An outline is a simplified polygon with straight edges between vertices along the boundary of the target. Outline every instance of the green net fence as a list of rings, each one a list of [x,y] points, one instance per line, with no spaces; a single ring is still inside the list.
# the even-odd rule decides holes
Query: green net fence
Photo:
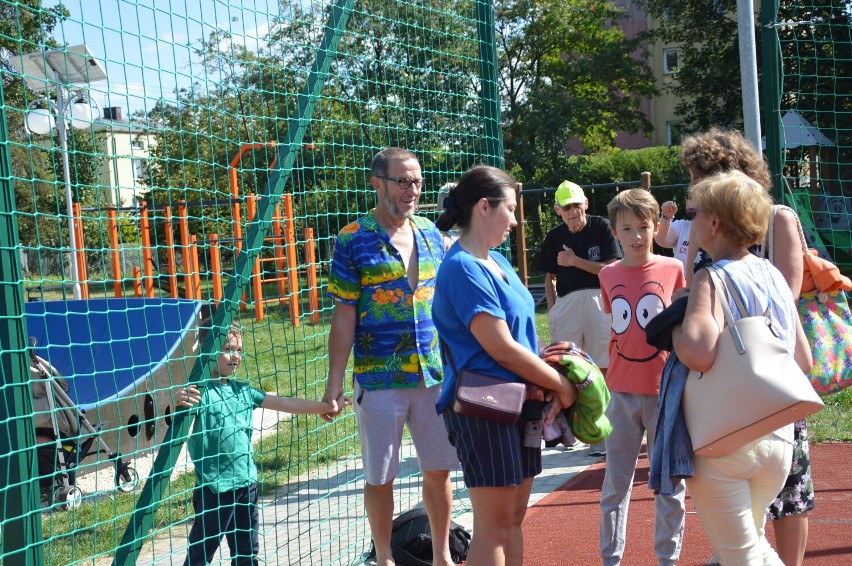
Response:
[[[826,2],[812,0],[804,2],[783,2],[773,23],[778,34],[781,60],[781,93],[780,110],[783,134],[780,144],[784,151],[783,167],[789,191],[788,195],[805,221],[813,227],[820,247],[848,272],[852,267],[852,146],[852,78],[846,70],[852,62],[852,28],[850,24],[850,3],[842,1]]]
[[[766,105],[771,111],[764,109],[767,137],[767,156],[783,187],[784,198],[799,214],[811,246],[836,263],[847,276],[852,275],[852,78],[847,70],[852,62],[852,4],[847,0],[770,2],[764,6],[764,84]],[[826,408],[809,422],[809,432],[818,440],[852,441],[852,427],[847,417],[852,394],[847,390],[825,398]]]
[[[31,564],[181,563],[185,554],[195,478],[182,447],[191,421],[174,407],[176,389],[209,376],[231,320],[241,322],[245,355],[238,374],[252,385],[287,396],[319,399],[324,392],[331,305],[325,291],[335,234],[374,205],[368,164],[382,146],[403,146],[418,153],[425,180],[420,213],[433,217],[438,189],[476,163],[503,164],[492,4],[484,1],[140,0],[0,0],[0,145],[0,336],[3,340],[0,373],[0,463],[9,480],[1,486],[0,562]],[[849,273],[852,268],[852,128],[849,5],[847,1],[764,3],[763,32],[777,35],[777,58],[763,57],[763,86],[778,93],[770,107],[780,126],[767,129],[767,150],[815,244]],[[370,545],[361,494],[363,479],[355,421],[350,411],[330,425],[311,415],[282,419],[277,412],[256,411],[254,425],[260,489],[260,554],[270,564],[359,564]],[[542,275],[534,272],[538,242],[555,222],[549,189],[535,188],[524,201],[525,224],[512,241],[512,259],[533,286]],[[420,475],[412,448],[406,444],[395,492],[398,511],[420,503]],[[820,437],[849,440],[850,428],[841,403],[820,427]],[[589,188],[593,213],[602,214],[612,192],[641,182],[635,178]],[[683,198],[683,185],[650,186],[659,201]],[[455,515],[470,507],[458,477],[454,476]],[[227,559],[227,543],[216,557]]]
[[[53,2],[0,0],[3,114],[2,205],[3,323],[3,449],[12,471],[3,489],[2,562],[61,564],[181,562],[184,558],[194,479],[191,464],[181,451],[191,420],[175,408],[175,391],[188,381],[204,380],[232,319],[242,323],[245,356],[238,373],[252,385],[285,396],[319,399],[324,392],[331,302],[325,295],[332,245],[339,230],[375,205],[368,167],[373,155],[384,146],[410,147],[419,157],[425,179],[421,213],[432,217],[437,189],[475,163],[502,164],[491,5],[474,2],[203,0],[176,2],[121,0]],[[371,542],[360,493],[363,479],[352,410],[330,425],[314,416],[282,419],[272,411],[255,411],[256,451],[260,477],[261,555],[270,564],[357,564]],[[397,511],[419,504],[419,472],[412,448],[406,446],[395,490]],[[461,493],[455,499],[456,515],[469,507]],[[224,540],[218,558],[229,555]]]

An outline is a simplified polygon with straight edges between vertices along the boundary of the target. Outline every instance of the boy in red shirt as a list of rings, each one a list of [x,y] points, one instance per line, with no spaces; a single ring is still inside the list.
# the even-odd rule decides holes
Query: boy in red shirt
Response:
[[[607,207],[613,234],[620,243],[624,253],[623,259],[604,267],[599,273],[604,310],[612,315],[609,351],[609,368],[606,379],[612,398],[606,414],[612,424],[612,432],[606,441],[607,463],[601,498],[600,552],[605,566],[620,564],[624,552],[628,509],[634,474],[643,439],[646,432],[649,458],[657,427],[657,404],[662,370],[668,354],[646,343],[644,328],[648,322],[671,303],[672,293],[686,284],[679,260],[653,254],[653,239],[659,227],[660,206],[650,192],[643,189],[633,189],[617,193]],[[679,556],[683,536],[685,488],[682,480],[672,496],[655,495],[655,554],[660,565],[675,564]]]

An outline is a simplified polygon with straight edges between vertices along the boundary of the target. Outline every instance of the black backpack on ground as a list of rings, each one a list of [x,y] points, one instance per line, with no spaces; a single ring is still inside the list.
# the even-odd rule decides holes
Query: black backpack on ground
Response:
[[[393,520],[391,543],[392,554],[397,566],[431,566],[433,557],[431,532],[427,514],[424,508],[415,508],[400,515]],[[466,560],[471,538],[471,534],[463,527],[455,522],[451,522],[449,536],[449,547],[453,562],[457,564]],[[368,559],[376,557],[375,545],[373,543]]]

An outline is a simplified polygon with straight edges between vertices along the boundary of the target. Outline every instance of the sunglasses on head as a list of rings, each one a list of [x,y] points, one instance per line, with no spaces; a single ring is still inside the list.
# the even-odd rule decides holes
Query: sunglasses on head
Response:
[[[689,220],[693,220],[697,213],[697,209],[695,208],[687,208],[686,211],[686,215]]]

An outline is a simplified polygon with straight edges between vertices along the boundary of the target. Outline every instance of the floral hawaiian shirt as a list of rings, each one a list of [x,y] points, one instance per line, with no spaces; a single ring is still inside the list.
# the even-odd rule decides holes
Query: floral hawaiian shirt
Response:
[[[414,234],[419,265],[419,279],[416,290],[412,292],[401,255],[391,243],[389,235],[377,222],[373,212],[344,227],[337,237],[329,280],[328,297],[356,307],[356,324],[354,344],[354,376],[363,390],[375,390],[418,387],[421,370],[427,387],[441,383],[442,373],[438,334],[431,318],[436,274],[444,255],[444,247],[441,234],[430,220],[415,216],[410,219]]]

